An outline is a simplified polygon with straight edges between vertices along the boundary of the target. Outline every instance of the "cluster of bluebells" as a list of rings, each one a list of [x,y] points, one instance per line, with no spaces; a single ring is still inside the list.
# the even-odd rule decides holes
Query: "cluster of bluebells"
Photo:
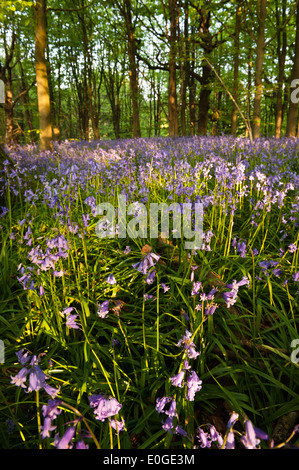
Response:
[[[240,416],[233,411],[227,424],[227,430],[224,437],[216,429],[214,425],[208,425],[204,427],[209,426],[209,431],[204,431],[201,426],[197,429],[196,436],[201,448],[208,448],[235,449],[236,444],[234,426]],[[247,449],[259,449],[261,440],[268,440],[268,435],[263,431],[253,426],[252,422],[247,418],[245,418],[245,434],[240,435],[240,443]],[[237,435],[241,434],[238,431]]]
[[[218,288],[214,287],[206,294],[203,290],[202,283],[199,281],[193,281],[191,293],[192,296],[196,296],[199,295],[201,302],[196,305],[196,310],[201,310],[204,306],[204,311],[205,315],[213,315],[218,305],[215,301],[215,296],[218,292]],[[230,290],[223,293],[222,296],[226,303],[227,309],[237,302],[239,287],[245,285],[249,285],[250,283],[249,279],[244,275],[240,282],[238,282],[235,280],[230,284],[225,285],[225,288]]]
[[[56,277],[62,277],[66,272],[62,269],[57,269],[57,262],[68,257],[69,243],[63,235],[58,235],[57,237],[46,240],[46,251],[44,252],[40,246],[32,248],[28,254],[29,259],[33,265],[37,266],[37,270],[32,266],[23,267],[21,263],[18,268],[18,269],[22,275],[18,279],[24,289],[36,290],[35,289],[34,275],[38,277],[43,272],[52,270],[52,275]],[[43,295],[45,292],[41,283],[38,290],[39,295]],[[31,228],[29,226],[24,238],[31,236]],[[32,241],[32,238],[28,239]]]
[[[176,408],[176,402],[174,398],[170,398],[166,396],[161,398],[157,398],[155,410],[160,414],[163,413],[166,415],[166,419],[162,423],[162,427],[165,431],[170,433],[179,434],[185,437],[187,436],[187,432],[183,428],[174,422],[178,420],[178,416]]]
[[[228,308],[235,304],[237,300],[238,293],[239,287],[245,285],[249,285],[250,283],[249,279],[245,276],[243,276],[242,280],[238,282],[235,280],[233,280],[232,284],[228,284],[224,287],[231,289],[223,294],[223,299],[224,299],[226,303],[226,307]]]
[[[61,405],[65,405],[62,401],[58,399],[49,400],[47,405],[43,405],[42,409],[43,419],[44,417],[43,425],[41,425],[41,434],[42,440],[50,436],[50,432],[56,430],[57,426],[53,422],[62,412]],[[81,420],[80,416],[77,420],[72,421],[71,426],[68,426],[61,438],[58,432],[55,435],[53,444],[55,448],[60,449],[72,449],[74,445],[73,439],[76,433],[77,429],[77,425]],[[81,430],[79,438],[76,442],[75,447],[77,449],[87,449],[90,447],[84,442],[84,438],[89,438],[90,436],[88,432]]]
[[[154,253],[150,252],[143,256],[143,257],[142,261],[133,264],[133,268],[139,272],[146,276],[145,282],[149,285],[153,283],[156,275],[155,266],[158,261],[159,261],[160,257],[160,256]],[[165,292],[165,287],[164,290]]]
[[[62,317],[66,317],[66,324],[67,328],[72,329],[80,329],[80,327],[76,322],[78,318],[79,314],[77,313],[72,314],[74,307],[65,307],[60,314]]]
[[[213,315],[215,311],[218,306],[218,304],[214,302],[215,296],[215,295],[218,291],[218,289],[214,287],[210,290],[208,294],[206,294],[203,290],[202,283],[199,281],[194,281],[193,284],[191,294],[193,296],[199,295],[200,297],[201,303],[196,304],[196,310],[201,310],[204,306],[204,311],[205,315]]]
[[[186,358],[183,362],[184,366],[175,376],[169,378],[172,384],[172,385],[181,388],[185,386],[186,390],[186,399],[189,401],[194,401],[195,396],[196,392],[200,391],[202,387],[202,382],[195,371],[191,369],[191,366]],[[187,357],[189,359],[196,359],[200,353],[196,350],[196,346],[192,340],[192,335],[187,329],[183,336],[177,344],[178,347],[182,347],[184,352],[184,357]]]
[[[116,417],[122,407],[122,405],[113,397],[108,397],[104,394],[95,394],[90,396],[89,397],[90,405],[94,410],[95,418],[103,422],[108,419],[110,426],[115,429],[117,434],[125,429],[125,420],[117,420]]]
[[[34,391],[38,391],[42,389],[53,398],[58,394],[60,390],[50,386],[46,381],[49,377],[44,373],[39,365],[40,359],[42,355],[37,356],[35,355],[31,356],[28,351],[25,351],[24,348],[16,353],[19,362],[23,366],[16,376],[11,377],[11,383],[24,389],[28,393]],[[29,382],[26,386],[27,377],[29,374]]]

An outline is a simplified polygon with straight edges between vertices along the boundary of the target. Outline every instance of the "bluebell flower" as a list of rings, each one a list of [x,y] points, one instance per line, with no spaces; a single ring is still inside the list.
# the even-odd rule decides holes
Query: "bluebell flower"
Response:
[[[38,364],[39,358],[35,355],[32,357],[30,357],[30,363],[28,367],[23,367],[15,377],[11,377],[11,383],[17,386],[20,386],[25,389],[26,387],[25,383],[28,373],[29,375],[29,385],[26,393],[43,389],[53,398],[58,394],[60,390],[52,387],[48,385],[46,381],[49,377],[44,373]],[[17,353],[17,355],[21,362],[26,363],[28,362],[27,356],[23,353],[23,349]]]
[[[234,433],[233,431],[229,431],[227,435],[227,437],[225,447],[227,449],[234,449],[235,447],[235,438]]]
[[[163,288],[163,292],[165,293],[171,288],[169,287],[165,284],[161,282],[161,287]]]
[[[58,434],[55,435],[54,443],[54,447],[58,449],[69,449],[73,447],[73,443],[71,441],[75,434],[76,429],[75,426],[70,426],[65,432],[63,436],[60,438]]]
[[[257,438],[256,433],[256,432],[251,421],[247,419],[245,424],[246,428],[246,434],[240,438],[241,441],[245,447],[245,448],[250,449],[256,449],[260,442],[260,439]]]
[[[163,422],[162,420],[162,427],[165,431],[170,432],[171,432],[172,428],[174,427],[173,420],[174,417],[172,416],[168,416],[166,420]]]
[[[107,301],[105,301],[97,306],[99,307],[97,313],[100,318],[106,318],[108,316],[109,312],[109,300]]]
[[[174,400],[172,400],[170,406],[166,411],[165,409],[165,414],[169,416],[175,416],[177,415],[176,408],[176,401]]]
[[[171,381],[172,385],[182,388],[183,386],[184,377],[185,373],[185,370],[181,370],[179,373],[169,379]]]
[[[200,282],[193,282],[193,284],[191,294],[192,296],[200,294],[199,293],[199,291],[202,286],[202,283]]]
[[[73,314],[73,315],[68,314],[67,316],[66,325],[68,328],[73,329],[79,329],[81,328],[77,325],[76,320],[78,316],[77,314]]]
[[[94,412],[96,419],[103,421],[108,417],[116,415],[123,406],[113,397],[107,397],[103,394],[98,394],[100,395],[95,395],[89,396],[90,406],[95,409]]]
[[[83,440],[84,439],[79,439],[81,440],[77,441],[75,448],[78,449],[89,449],[89,446],[86,444],[85,443]]]
[[[44,440],[46,437],[50,437],[50,432],[56,429],[56,425],[52,425],[52,421],[50,417],[48,416],[46,416],[44,420],[44,424],[42,425],[41,426],[41,435]]]
[[[232,412],[230,416],[229,420],[227,424],[227,428],[229,428],[233,426],[238,419],[239,418],[239,414],[234,412]]]
[[[107,278],[106,277],[106,282],[110,284],[111,285],[116,284],[117,281],[116,280],[113,274],[109,274]]]
[[[160,413],[164,412],[164,407],[167,406],[165,405],[171,401],[171,399],[169,397],[165,396],[164,397],[156,399],[156,407],[155,407],[157,412]]]
[[[199,427],[196,435],[200,443],[200,447],[205,448],[210,448],[211,446],[211,442],[207,433],[204,432],[202,428]]]
[[[294,244],[290,244],[288,247],[290,253],[294,253],[297,249],[296,245]]]
[[[23,367],[18,373],[15,377],[11,377],[11,384],[13,384],[17,386],[21,386],[22,388],[26,388],[25,381],[26,383],[28,372],[29,374],[29,369],[28,369],[25,367]]]
[[[155,281],[154,280],[156,273],[154,269],[147,274],[146,283],[150,285],[151,284]]]
[[[124,420],[118,421],[120,420],[110,419],[109,417],[109,424],[112,428],[116,430],[116,435],[120,434],[118,433],[125,430],[125,422]]]
[[[196,392],[200,391],[202,387],[202,382],[199,378],[195,371],[192,371],[187,380],[187,387],[188,389],[186,398],[190,401],[194,401],[195,396]]]

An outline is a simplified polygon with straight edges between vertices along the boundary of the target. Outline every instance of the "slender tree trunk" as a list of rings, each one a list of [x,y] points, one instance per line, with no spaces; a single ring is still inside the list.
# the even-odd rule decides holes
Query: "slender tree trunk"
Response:
[[[286,55],[287,43],[287,38],[286,27],[284,26],[282,33],[282,45],[281,42],[281,32],[278,33],[277,42],[278,68],[278,78],[276,106],[275,121],[275,134],[276,138],[280,138],[281,134],[281,130],[283,117],[283,104],[282,100],[283,90],[284,72]],[[276,21],[277,29],[280,28],[280,14],[278,4],[276,4]],[[282,7],[282,23],[284,23],[286,18],[286,0],[284,0]]]
[[[239,54],[240,48],[239,43],[239,39],[241,27],[242,0],[239,0],[236,9],[235,31],[234,44],[234,72],[233,81],[234,79],[233,88],[233,96],[236,102],[238,101],[239,72]],[[234,137],[237,133],[237,118],[238,112],[237,107],[235,103],[233,103],[232,119],[231,128],[231,132]]]
[[[40,135],[40,150],[51,150],[52,146],[51,142],[52,138],[50,103],[49,88],[45,55],[47,40],[46,2],[46,0],[37,0],[35,7],[36,19],[35,42],[35,53],[36,73],[36,77],[38,101]]]
[[[287,123],[286,135],[290,137],[295,137],[297,130],[297,125],[298,103],[292,99],[292,93],[290,99]],[[294,80],[299,79],[299,5],[298,3],[296,14],[296,28],[295,49],[295,53],[293,66],[291,74],[291,82]]]
[[[176,79],[176,52],[177,30],[177,26],[176,22],[177,18],[177,4],[176,0],[169,0],[168,4],[169,6],[170,25],[169,44],[170,49],[169,54],[169,71],[168,94],[168,108],[169,130],[169,135],[174,136],[178,135],[178,117],[177,102]]]
[[[257,3],[258,30],[257,37],[256,60],[255,83],[255,96],[254,100],[253,123],[253,138],[256,139],[260,137],[261,119],[261,110],[262,88],[263,84],[262,83],[263,66],[264,54],[265,38],[264,40],[265,32],[265,22],[266,16],[267,0],[258,0]]]
[[[9,144],[15,141],[14,130],[15,126],[14,123],[13,102],[12,87],[12,82],[11,69],[9,66],[7,69],[6,85],[5,106],[6,133],[5,141]]]
[[[201,86],[199,99],[198,114],[198,133],[201,135],[207,135],[210,104],[212,72],[210,66],[204,61],[202,68],[202,76],[200,82]],[[211,13],[203,8],[198,8],[199,18],[199,35],[202,47],[204,52],[204,56],[208,58],[213,50],[217,45],[217,41],[213,41],[212,35],[210,31],[210,21]]]
[[[30,141],[33,143],[34,141],[33,117],[33,115],[32,111],[30,107],[30,103],[28,93],[25,93],[24,97],[25,111],[25,118],[26,118]],[[19,65],[20,72],[21,78],[22,88],[23,90],[27,89],[27,86],[24,72],[22,64],[20,60]]]
[[[195,79],[193,74],[191,72],[190,77],[190,79],[189,84],[190,82],[189,93],[189,103],[190,123],[190,135],[195,135],[196,113],[196,84]],[[194,71],[195,57],[195,53],[193,49],[192,54],[192,61],[190,65],[190,71]]]
[[[184,11],[185,16],[184,17],[184,33],[185,51],[185,55],[183,65],[182,99],[181,108],[181,123],[182,135],[186,135],[187,133],[186,115],[187,103],[187,89],[189,89],[190,81],[190,49],[189,30],[188,32],[189,24],[189,15],[188,8],[189,4],[188,0],[185,0]]]
[[[210,103],[210,95],[211,91],[209,83],[210,83],[211,70],[208,65],[203,65],[203,66],[200,95],[199,98],[198,121],[198,131],[199,135],[205,135],[207,134]]]
[[[132,13],[131,0],[124,0],[124,9],[122,9],[124,15],[128,44],[129,70],[130,88],[132,104],[132,115],[133,137],[140,137],[141,135],[140,123],[139,106],[139,91],[138,82],[137,57],[137,49],[135,33],[135,29],[132,20]]]

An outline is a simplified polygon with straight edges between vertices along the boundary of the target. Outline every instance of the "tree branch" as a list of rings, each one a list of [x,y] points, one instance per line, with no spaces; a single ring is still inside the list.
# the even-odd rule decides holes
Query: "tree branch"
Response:
[[[96,0],[92,0],[90,3],[84,6],[74,9],[56,8],[51,7],[47,7],[47,11],[62,12],[75,12],[83,10],[91,6],[98,1]]]

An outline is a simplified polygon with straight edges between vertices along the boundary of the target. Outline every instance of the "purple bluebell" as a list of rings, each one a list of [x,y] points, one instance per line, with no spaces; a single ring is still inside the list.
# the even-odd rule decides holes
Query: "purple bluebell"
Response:
[[[60,438],[58,434],[55,435],[54,443],[54,447],[58,449],[70,449],[73,447],[73,443],[71,441],[75,434],[76,428],[75,426],[72,426],[68,427],[63,436]]]
[[[80,438],[80,440],[76,442],[76,444],[75,448],[78,449],[89,449],[88,443],[87,445],[82,438],[81,440]]]
[[[183,386],[184,377],[185,373],[185,370],[181,370],[179,373],[169,379],[171,381],[172,385],[182,388]]]
[[[164,397],[156,399],[156,406],[155,408],[158,413],[160,413],[164,412],[164,407],[172,400],[169,397],[165,396]]]
[[[229,431],[227,435],[225,447],[227,449],[235,449],[235,436],[233,431]]]
[[[188,389],[186,398],[190,401],[194,401],[194,399],[196,392],[200,391],[202,387],[202,382],[199,378],[195,371],[191,371],[191,373],[188,377],[187,382],[187,387]]]
[[[120,434],[118,433],[125,430],[125,422],[124,420],[118,421],[120,420],[110,419],[109,418],[109,423],[112,428],[116,430],[116,435]]]
[[[172,400],[168,409],[166,411],[165,409],[165,414],[169,416],[175,416],[177,415],[176,408],[176,401],[174,400]]]
[[[187,436],[187,432],[182,428],[178,425],[175,428],[175,434],[178,434],[183,436],[184,437],[185,437]]]
[[[241,436],[241,438],[240,439],[245,448],[250,449],[256,449],[257,447],[260,443],[260,439],[257,438],[255,429],[251,421],[247,419],[245,424],[246,428],[246,432],[245,436]]]
[[[44,440],[46,437],[50,437],[50,432],[56,429],[56,425],[52,425],[52,421],[50,417],[47,416],[44,418],[44,422],[42,426],[41,424],[41,435]]]
[[[72,314],[74,315],[68,314],[66,318],[66,326],[71,329],[79,329],[81,328],[77,325],[76,320],[78,316],[77,314]]]
[[[109,299],[108,301],[104,301],[104,302],[98,305],[98,309],[97,313],[100,318],[106,318],[108,316],[109,312]]]
[[[18,373],[15,377],[11,377],[11,384],[13,384],[17,386],[21,386],[22,388],[26,388],[25,381],[26,383],[28,372],[29,374],[29,369],[28,369],[25,367],[23,367]]]
[[[93,410],[97,420],[103,421],[108,417],[116,415],[123,406],[113,397],[107,397],[103,394],[98,394],[100,395],[95,395],[89,396],[90,406],[95,409]]]
[[[106,277],[106,282],[110,284],[111,285],[116,284],[117,282],[113,274],[109,274],[107,278]]]
[[[145,282],[146,280],[146,283],[150,285],[151,284],[154,282],[155,277],[156,273],[154,269],[152,271],[148,272],[147,276]]]
[[[169,287],[165,284],[161,282],[161,287],[163,288],[163,292],[165,293],[171,288]]]
[[[202,428],[199,427],[197,430],[197,432],[196,436],[198,439],[200,443],[200,447],[205,448],[210,448],[211,446],[211,442],[207,433],[204,432]]]
[[[174,417],[169,415],[165,421],[162,421],[162,427],[165,431],[170,432],[174,426],[173,421]]]
[[[202,283],[198,281],[199,282],[193,282],[193,284],[191,294],[192,296],[197,295],[198,295],[200,290],[202,286]]]

